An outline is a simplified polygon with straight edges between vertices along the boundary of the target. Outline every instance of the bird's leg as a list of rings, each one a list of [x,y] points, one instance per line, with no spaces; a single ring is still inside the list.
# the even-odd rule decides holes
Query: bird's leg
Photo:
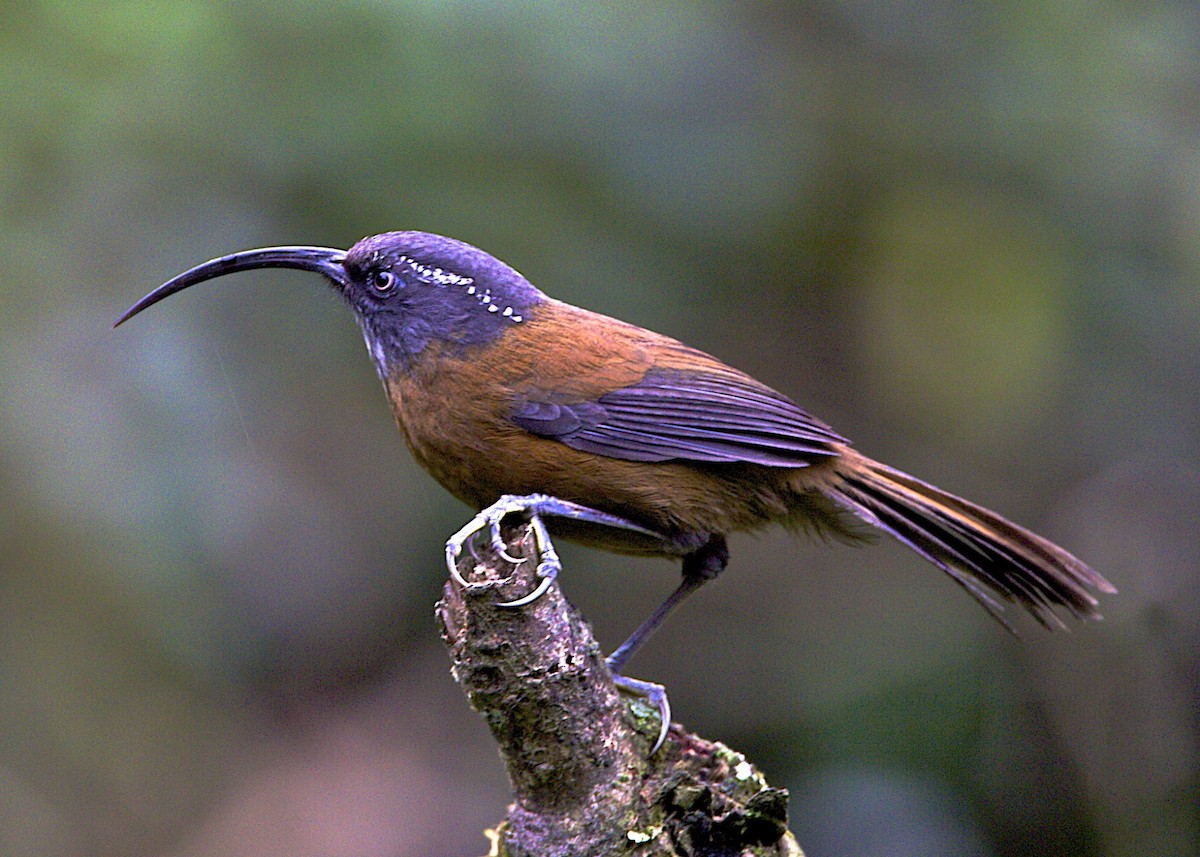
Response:
[[[664,539],[662,535],[620,517],[547,495],[506,495],[479,513],[446,542],[447,567],[452,578],[470,592],[486,587],[465,580],[458,571],[457,562],[464,548],[474,554],[474,540],[486,534],[496,555],[516,565],[524,560],[508,554],[500,528],[502,520],[511,514],[520,514],[529,521],[534,538],[538,562],[537,572],[540,582],[532,592],[518,599],[499,603],[501,607],[520,607],[532,602],[545,593],[561,569],[561,564],[542,518],[546,516],[582,521],[634,532],[657,539]]]
[[[536,495],[504,495],[495,503],[483,510],[446,542],[447,566],[453,579],[468,591],[484,589],[485,585],[467,582],[458,571],[457,562],[464,549],[475,555],[475,540],[485,535],[497,555],[517,565],[524,560],[508,555],[500,527],[504,518],[511,514],[520,514],[529,521],[538,557],[538,586],[529,594],[496,606],[514,608],[529,604],[545,593],[562,568],[542,518],[546,516],[584,521],[634,532],[662,541],[668,553],[683,553],[683,580],[671,594],[606,660],[618,688],[627,693],[644,697],[659,710],[661,727],[651,754],[661,747],[669,730],[671,710],[665,688],[660,684],[626,677],[621,671],[630,658],[686,597],[720,574],[728,562],[728,550],[724,537],[718,534],[691,534],[675,540],[614,515],[550,496]]]
[[[665,620],[674,609],[689,595],[720,574],[727,565],[729,555],[725,537],[714,533],[698,548],[684,556],[682,570],[683,578],[678,586],[656,609],[607,659],[610,669],[617,674],[637,650]]]
[[[671,711],[665,688],[660,684],[626,677],[621,673],[628,660],[686,597],[720,574],[728,563],[728,548],[724,537],[714,533],[698,548],[683,557],[683,578],[678,586],[656,609],[606,660],[616,684],[626,692],[644,697],[659,709],[661,726],[656,742],[651,750],[651,755],[662,745],[669,730]]]

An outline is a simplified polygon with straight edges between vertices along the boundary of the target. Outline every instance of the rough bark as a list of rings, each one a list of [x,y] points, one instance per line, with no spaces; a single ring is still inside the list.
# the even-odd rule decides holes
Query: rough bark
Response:
[[[487,590],[467,592],[450,580],[436,609],[453,663],[452,672],[473,706],[487,721],[508,771],[514,799],[504,820],[491,833],[496,857],[579,855],[705,855],[803,855],[787,827],[787,791],[769,787],[759,772],[738,752],[688,733],[675,723],[661,749],[648,755],[659,730],[658,712],[644,700],[620,695],[589,627],[555,584],[534,603],[518,608],[498,607],[498,602],[519,597],[536,586],[535,559],[514,568],[485,547],[460,562],[460,573],[471,582],[488,582]],[[532,540],[522,526],[509,541],[511,555],[530,556]]]

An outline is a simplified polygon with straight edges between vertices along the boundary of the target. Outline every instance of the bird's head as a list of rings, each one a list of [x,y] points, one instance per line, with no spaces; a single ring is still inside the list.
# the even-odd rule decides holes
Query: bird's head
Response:
[[[141,299],[118,319],[117,326],[161,299],[198,283],[238,271],[274,267],[294,268],[322,274],[353,309],[378,372],[384,377],[398,367],[410,366],[432,342],[459,349],[491,342],[507,330],[525,322],[546,297],[514,269],[478,248],[457,240],[423,232],[403,231],[368,236],[347,250],[304,246],[282,246],[249,250],[214,259],[181,273]]]

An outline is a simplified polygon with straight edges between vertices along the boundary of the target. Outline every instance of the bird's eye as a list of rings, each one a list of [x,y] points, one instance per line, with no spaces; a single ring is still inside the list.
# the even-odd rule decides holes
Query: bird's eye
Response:
[[[396,274],[388,270],[373,271],[369,276],[368,281],[371,289],[378,295],[386,295],[393,291],[396,287],[398,280]]]

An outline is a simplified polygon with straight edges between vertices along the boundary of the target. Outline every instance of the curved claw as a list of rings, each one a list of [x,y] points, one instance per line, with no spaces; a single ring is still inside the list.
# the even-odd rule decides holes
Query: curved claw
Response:
[[[649,753],[651,757],[659,750],[665,741],[670,728],[671,720],[671,709],[668,697],[664,686],[656,683],[626,677],[617,673],[613,673],[613,679],[618,688],[633,695],[644,697],[658,708],[660,716],[660,729],[656,740]]]
[[[525,558],[511,556],[500,529],[501,522],[510,514],[522,514],[529,522],[534,535],[539,563],[537,570],[540,581],[532,593],[499,605],[505,607],[521,607],[541,597],[553,582],[561,567],[558,557],[541,516],[579,520],[638,533],[661,541],[669,547],[671,543],[666,537],[620,517],[543,494],[505,495],[479,513],[446,542],[447,567],[453,580],[467,590],[476,591],[489,587],[466,581],[458,571],[457,562],[465,546],[476,559],[476,539],[482,541],[485,528],[493,553],[516,567],[524,562]]]
[[[465,545],[473,561],[477,564],[482,561],[476,546],[476,540],[473,536],[467,539],[467,540]]]
[[[546,527],[540,516],[531,513],[530,518],[530,527],[534,537],[535,549],[540,560],[536,572],[540,580],[537,587],[530,593],[514,600],[497,604],[498,607],[512,608],[524,606],[540,598],[554,582],[561,568],[561,564]]]
[[[490,529],[490,536],[491,548],[497,556],[513,565],[519,565],[524,561],[524,557],[513,557],[507,551],[508,546],[500,530],[500,523],[504,515],[488,514],[486,518]]]
[[[455,545],[452,541],[447,543],[446,550],[446,557],[448,570],[451,577],[455,583],[465,590],[470,591],[478,588],[478,585],[466,580],[459,571],[457,562],[458,556],[461,552],[461,545]]]
[[[515,608],[527,605],[535,601],[543,595],[550,587],[553,583],[556,575],[552,574],[548,574],[541,578],[537,587],[532,591],[526,595],[510,601],[496,603],[495,606],[502,608]]]
[[[458,531],[448,539],[446,545],[448,570],[456,582],[464,582],[456,568],[458,558],[465,547],[478,560],[478,556],[475,546],[476,540],[486,527],[492,551],[498,556],[513,565],[518,565],[525,560],[521,557],[515,557],[508,553],[507,545],[500,531],[501,521],[510,513],[521,511],[531,512],[516,501],[523,499],[506,495],[490,507],[480,512]]]
[[[505,549],[496,549],[495,552],[500,558],[515,566],[519,565],[525,561],[525,557],[513,557]]]

